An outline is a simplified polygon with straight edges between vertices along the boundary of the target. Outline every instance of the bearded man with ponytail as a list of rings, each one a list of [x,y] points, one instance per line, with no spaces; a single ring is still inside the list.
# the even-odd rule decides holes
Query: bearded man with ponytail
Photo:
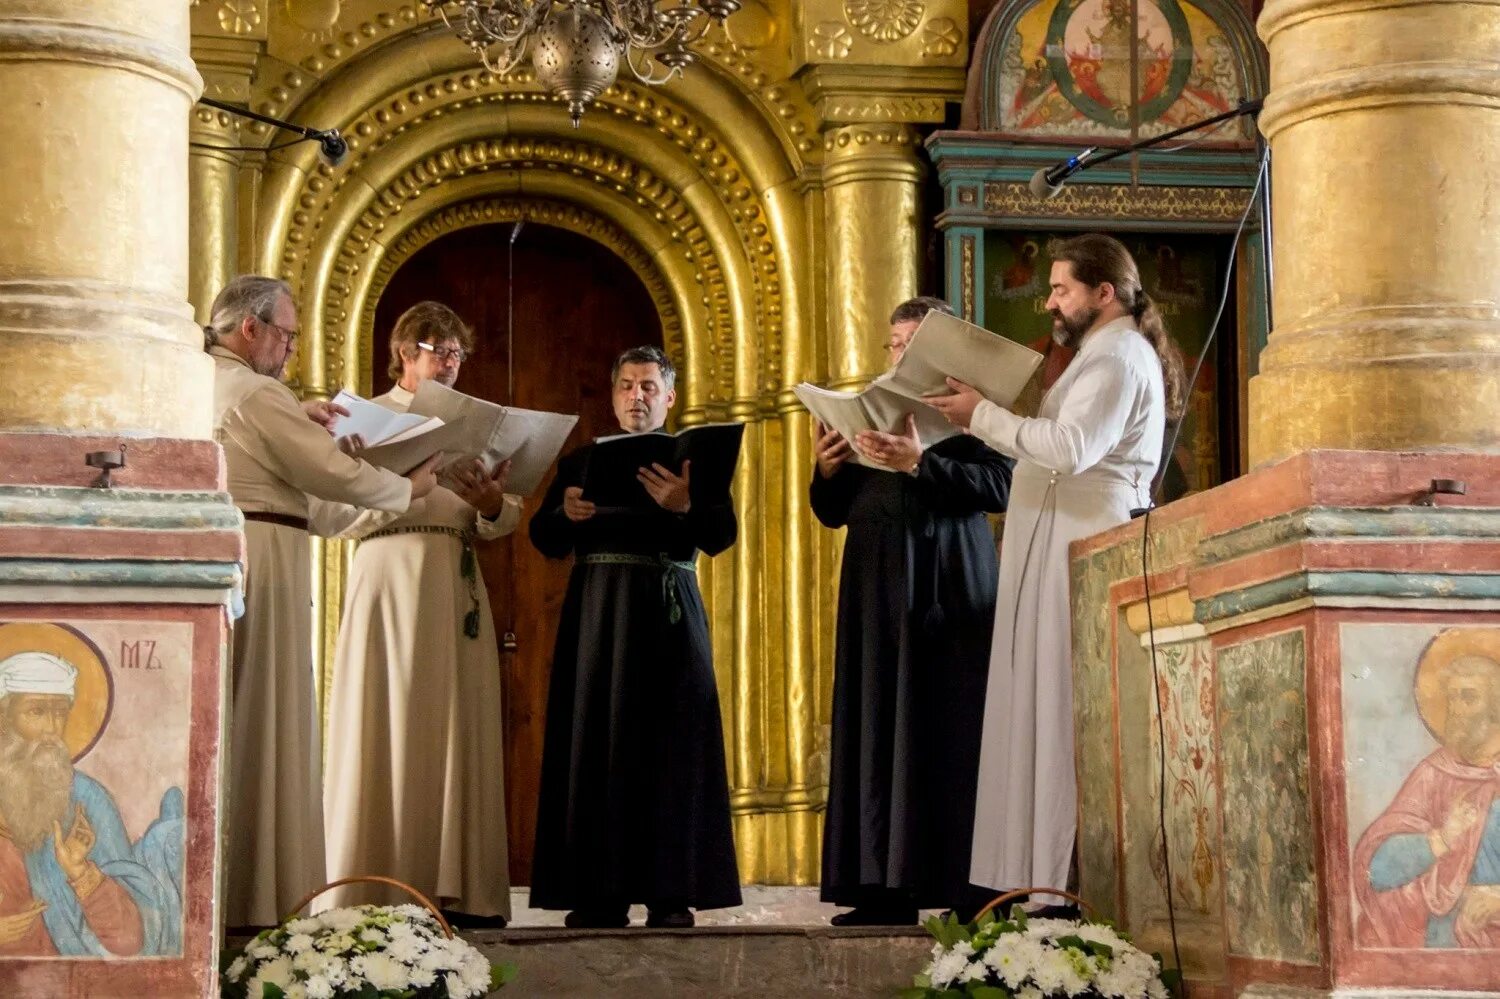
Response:
[[[995,888],[1066,887],[1076,830],[1068,544],[1127,521],[1133,509],[1148,507],[1167,422],[1183,411],[1183,364],[1125,246],[1112,237],[1088,233],[1053,245],[1048,306],[1058,339],[1079,352],[1045,396],[1036,418],[1021,417],[980,396],[973,388],[950,377],[951,394],[927,400],[994,450],[1017,459],[1003,541],[983,735],[971,869],[973,883]]]

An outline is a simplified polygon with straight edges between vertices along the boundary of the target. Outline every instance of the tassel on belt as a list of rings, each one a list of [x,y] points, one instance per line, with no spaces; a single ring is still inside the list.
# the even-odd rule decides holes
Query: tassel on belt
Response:
[[[673,560],[664,554],[654,556],[637,554],[611,553],[596,553],[583,556],[584,564],[626,565],[660,570],[662,574],[662,588],[663,600],[670,623],[677,624],[682,618],[682,602],[676,578],[671,570],[676,569],[696,574],[695,562]]]
[[[463,632],[469,639],[477,639],[480,633],[480,620],[477,564],[474,546],[474,535],[472,531],[440,525],[403,525],[381,529],[366,536],[363,540],[368,541],[386,537],[409,534],[434,534],[450,536],[460,541],[462,547],[460,565],[461,574],[467,586],[471,606],[463,619]]]

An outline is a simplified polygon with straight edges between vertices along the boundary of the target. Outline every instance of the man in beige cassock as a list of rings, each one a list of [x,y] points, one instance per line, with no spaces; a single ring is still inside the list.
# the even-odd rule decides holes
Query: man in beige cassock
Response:
[[[229,750],[225,919],[228,926],[275,925],[304,894],[326,883],[318,733],[312,672],[310,567],[307,522],[309,496],[400,513],[435,486],[431,461],[406,478],[341,453],[327,429],[336,412],[327,402],[300,403],[280,379],[297,337],[298,314],[286,283],[265,277],[243,276],[234,279],[215,299],[206,333],[215,368],[215,434],[226,454],[229,492],[246,519],[245,613],[234,626],[231,733]]]
[[[317,503],[313,523],[344,537],[363,538],[354,556],[335,658],[329,722],[325,804],[330,877],[377,873],[401,879],[439,901],[453,922],[466,926],[503,926],[510,914],[504,781],[501,674],[494,624],[472,545],[513,532],[520,519],[521,498],[504,494],[508,462],[489,473],[475,461],[400,516]],[[391,376],[398,384],[374,401],[400,413],[410,408],[416,388],[428,378],[451,387],[473,345],[473,333],[450,308],[431,301],[416,304],[400,316],[390,336]],[[329,905],[410,900],[372,886],[350,885],[329,894]]]
[[[1068,543],[1127,521],[1133,509],[1147,507],[1167,419],[1182,410],[1182,362],[1155,306],[1143,290],[1136,265],[1123,245],[1108,236],[1088,234],[1055,245],[1048,307],[1064,345],[1079,352],[1043,398],[1037,418],[1023,418],[979,396],[974,389],[950,377],[955,394],[928,399],[950,419],[999,452],[1017,458],[1002,545],[991,663],[986,701],[971,868],[973,883],[998,888],[1066,888],[1076,829]]]

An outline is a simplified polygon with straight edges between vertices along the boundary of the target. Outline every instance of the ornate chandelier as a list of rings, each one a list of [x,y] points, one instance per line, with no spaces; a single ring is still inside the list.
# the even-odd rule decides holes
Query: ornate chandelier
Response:
[[[682,0],[675,6],[658,6],[657,0],[422,0],[479,58],[486,68],[499,76],[517,67],[530,49],[538,83],[550,93],[566,101],[575,128],[588,104],[615,81],[622,61],[637,79],[648,85],[660,85],[681,74],[698,56],[688,47],[703,37],[711,24],[721,24],[741,6],[741,0]]]

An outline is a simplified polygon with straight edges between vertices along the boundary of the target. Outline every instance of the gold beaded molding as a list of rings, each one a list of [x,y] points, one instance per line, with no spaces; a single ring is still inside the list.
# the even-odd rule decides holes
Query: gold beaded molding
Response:
[[[322,81],[364,56],[368,51],[402,34],[430,34],[437,45],[450,49],[451,61],[469,60],[468,52],[444,28],[441,22],[418,10],[414,3],[392,3],[388,0],[347,0],[340,6],[333,0],[318,0],[324,7],[333,2],[337,9],[329,28],[311,31],[290,18],[278,22],[269,46],[280,65],[257,80],[253,107],[264,114],[282,116]],[[737,45],[718,27],[693,47],[710,74],[728,79],[751,96],[788,151],[811,155],[816,149],[817,117],[798,87],[776,82],[779,74],[768,60],[775,57],[771,50],[760,52]],[[268,136],[269,130],[259,123],[250,128],[257,136]],[[611,88],[604,96],[609,97],[618,88]]]
[[[682,321],[667,281],[652,257],[629,234],[610,221],[575,204],[529,197],[523,198],[489,198],[462,203],[436,212],[402,235],[381,258],[374,271],[370,292],[366,297],[359,326],[361,338],[359,384],[368,391],[372,383],[371,359],[375,309],[382,293],[401,265],[427,246],[450,233],[477,226],[525,221],[562,228],[591,239],[610,249],[636,273],[651,296],[662,321],[666,351],[679,368],[685,363]]]
[[[616,86],[590,113],[653,129],[659,138],[656,147],[690,168],[693,176],[672,183],[622,154],[585,143],[541,138],[524,144],[515,137],[467,143],[455,149],[428,155],[408,172],[404,180],[380,191],[358,228],[379,230],[382,218],[439,180],[513,164],[563,170],[631,197],[667,226],[672,238],[683,240],[708,293],[714,354],[731,358],[736,347],[721,247],[714,253],[703,221],[687,211],[679,189],[706,181],[725,211],[746,261],[753,321],[759,334],[757,382],[764,388],[776,385],[781,375],[780,337],[784,309],[780,254],[771,236],[768,208],[749,180],[750,173],[721,133],[659,93],[632,86]],[[482,70],[448,75],[414,84],[368,108],[345,129],[351,146],[351,159],[335,171],[319,166],[306,178],[291,214],[279,263],[279,271],[296,286],[305,282],[328,210],[361,174],[361,167],[382,149],[423,125],[454,116],[482,116],[488,121],[503,120],[508,109],[556,103],[533,86],[528,73],[500,79]],[[336,331],[349,312],[341,298],[348,290],[335,285],[330,285],[321,315],[336,351]],[[358,257],[368,250],[368,233],[356,233],[340,247],[338,269],[358,268]],[[726,401],[733,394],[732,369],[723,364],[714,381],[714,395]]]
[[[638,213],[656,221],[674,241],[681,244],[700,286],[713,348],[719,358],[731,358],[734,350],[734,322],[729,303],[732,294],[722,266],[700,220],[677,192],[654,174],[617,153],[586,143],[515,135],[504,139],[471,142],[432,152],[375,193],[339,248],[332,273],[323,288],[322,320],[328,384],[340,384],[343,378],[343,343],[363,332],[350,327],[353,297],[361,283],[356,279],[389,226],[400,223],[413,205],[457,177],[491,174],[502,184],[510,171],[547,171],[580,185],[601,189],[634,203]],[[726,363],[711,369],[715,396],[726,401],[733,395],[732,372]],[[288,260],[282,274],[295,284],[303,271]]]

